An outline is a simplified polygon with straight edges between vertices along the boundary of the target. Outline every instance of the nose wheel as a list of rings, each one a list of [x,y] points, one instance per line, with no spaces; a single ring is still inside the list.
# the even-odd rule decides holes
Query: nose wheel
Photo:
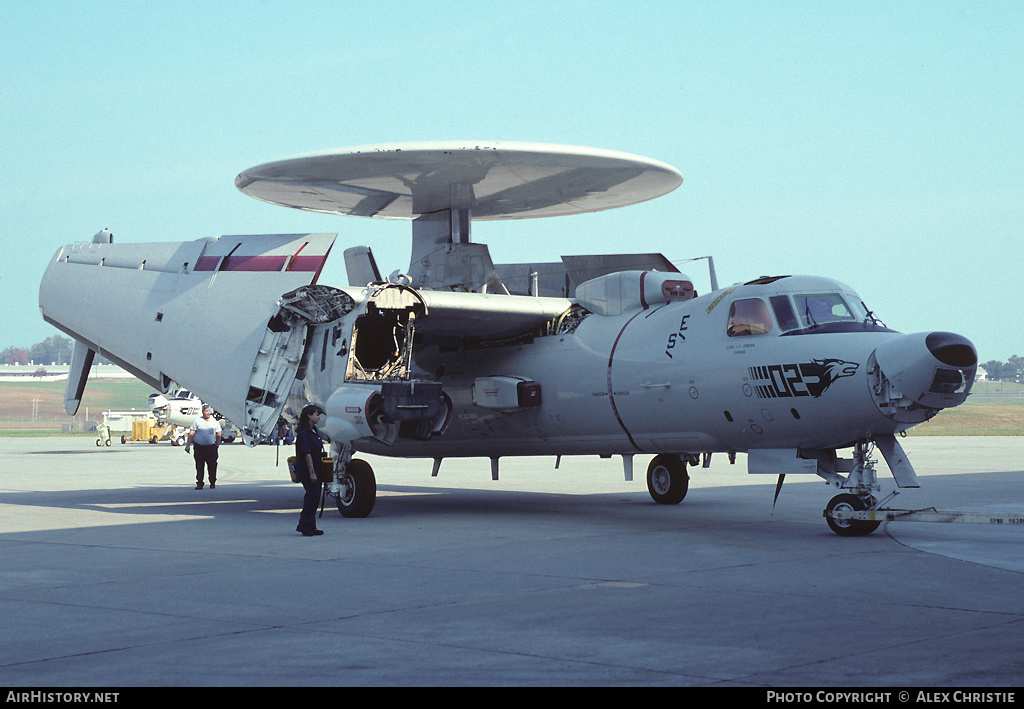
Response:
[[[879,527],[881,520],[870,519],[875,515],[858,514],[868,510],[876,510],[880,505],[871,492],[879,490],[872,453],[875,444],[870,440],[866,439],[856,442],[848,475],[844,477],[838,473],[835,457],[824,471],[820,460],[818,473],[832,485],[850,491],[837,495],[830,500],[823,513],[827,524],[835,534],[846,537],[862,536],[872,533]]]
[[[872,506],[875,502],[873,498],[864,499],[853,494],[846,493],[837,495],[830,500],[823,514],[830,529],[838,535],[850,537],[866,535],[876,531],[881,521],[871,520],[848,519],[841,516],[837,518],[833,516],[835,512],[846,513],[862,512]]]

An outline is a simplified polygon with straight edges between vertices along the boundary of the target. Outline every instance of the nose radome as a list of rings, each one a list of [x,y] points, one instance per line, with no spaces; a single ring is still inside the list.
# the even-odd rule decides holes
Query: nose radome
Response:
[[[971,342],[966,338],[955,333],[943,332],[934,332],[928,334],[925,339],[926,347],[938,361],[946,365],[959,368],[975,366],[978,362],[976,350]]]
[[[945,332],[931,332],[895,336],[878,346],[871,357],[879,370],[872,375],[877,378],[873,385],[876,401],[884,412],[910,416],[915,411],[920,411],[925,419],[932,415],[925,412],[956,406],[965,401],[973,384],[977,363],[977,353],[972,343],[961,335]]]

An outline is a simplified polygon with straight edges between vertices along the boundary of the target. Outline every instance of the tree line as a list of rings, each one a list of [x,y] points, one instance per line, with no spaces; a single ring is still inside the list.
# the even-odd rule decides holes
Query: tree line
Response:
[[[69,364],[74,347],[74,341],[66,337],[55,335],[48,338],[27,348],[12,346],[0,351],[0,364],[25,365],[32,363],[44,365],[55,364]]]
[[[44,366],[52,364],[70,364],[71,359],[74,348],[74,340],[56,334],[27,348],[14,346],[8,347],[0,352],[0,364],[21,365],[35,364]],[[108,360],[97,354],[94,363],[109,364]]]
[[[997,360],[991,360],[980,365],[986,372],[988,379],[994,381],[1015,382],[1024,381],[1024,358],[1017,355],[1013,355],[1005,362],[1001,362]]]

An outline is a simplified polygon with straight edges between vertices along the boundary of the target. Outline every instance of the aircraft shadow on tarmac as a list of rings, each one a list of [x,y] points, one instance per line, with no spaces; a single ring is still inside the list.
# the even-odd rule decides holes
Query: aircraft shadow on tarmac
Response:
[[[700,472],[694,473],[688,498],[678,505],[656,505],[641,484],[617,492],[580,490],[570,493],[575,476],[567,475],[556,491],[489,489],[486,482],[468,487],[378,484],[379,498],[370,518],[349,520],[340,515],[331,496],[326,499],[318,522],[324,529],[359,533],[385,530],[400,535],[410,533],[407,523],[436,522],[440,528],[456,527],[473,520],[490,520],[490,526],[512,525],[526,535],[532,524],[550,532],[554,524],[571,524],[570,534],[666,532],[684,534],[726,529],[739,537],[761,538],[765,544],[783,544],[794,539],[825,538],[841,546],[859,541],[835,538],[821,522],[820,511],[828,492],[819,481],[789,481],[773,506],[772,485],[754,484],[701,487]],[[237,468],[223,467],[221,484],[214,490],[193,490],[184,471],[182,484],[168,485],[165,472],[149,479],[136,477],[131,485],[103,488],[14,491],[0,493],[0,504],[23,509],[20,514],[4,514],[0,535],[49,529],[73,529],[79,526],[112,526],[148,522],[218,520],[230,525],[244,525],[247,534],[263,529],[292,529],[280,517],[299,513],[302,488],[286,480],[243,481]],[[1024,562],[1017,551],[1024,529],[999,529],[981,525],[896,522],[887,524],[870,539],[892,539],[904,547],[1014,571],[1024,571]],[[1022,507],[1005,501],[1007,488],[1021,473],[1001,472],[930,477],[925,488],[907,493],[906,505],[918,509],[933,505],[986,510],[999,505],[1011,512]],[[28,455],[107,455],[132,451],[132,445],[122,448],[33,451]],[[93,516],[88,520],[79,519],[75,511]],[[46,516],[57,517],[51,524],[39,519]]]

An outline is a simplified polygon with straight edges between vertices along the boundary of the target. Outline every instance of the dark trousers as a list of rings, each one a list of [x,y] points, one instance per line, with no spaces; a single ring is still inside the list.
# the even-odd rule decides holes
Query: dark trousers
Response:
[[[196,468],[196,476],[197,484],[203,484],[204,480],[204,465],[208,472],[209,480],[211,484],[215,484],[216,480],[218,453],[218,447],[216,444],[210,445],[202,445],[193,443],[193,452]]]
[[[300,514],[299,522],[296,530],[300,532],[311,532],[316,530],[316,512],[321,496],[323,483],[316,481],[311,481],[307,476],[302,482],[304,490],[303,505]]]

